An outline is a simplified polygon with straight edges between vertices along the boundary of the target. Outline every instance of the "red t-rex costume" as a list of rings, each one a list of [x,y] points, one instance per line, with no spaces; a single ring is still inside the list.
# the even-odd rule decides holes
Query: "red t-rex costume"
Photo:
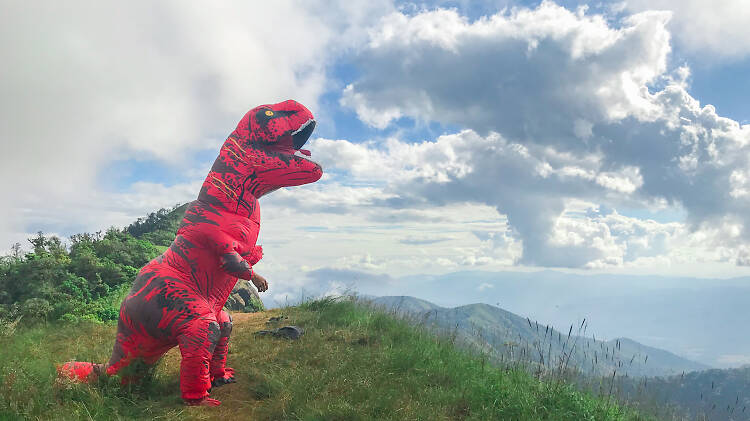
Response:
[[[143,368],[154,364],[172,347],[179,345],[181,354],[180,385],[183,399],[190,404],[219,405],[218,401],[208,398],[211,387],[234,381],[233,369],[225,367],[229,338],[232,326],[231,317],[222,309],[238,278],[251,279],[253,265],[262,258],[262,248],[256,245],[260,224],[258,198],[281,187],[301,185],[317,181],[322,175],[321,166],[294,153],[298,150],[309,157],[309,152],[301,149],[315,128],[314,116],[307,108],[293,100],[276,104],[259,106],[249,111],[224,143],[216,160],[203,184],[197,200],[188,207],[176,237],[169,249],[141,269],[121,307],[116,340],[111,358],[105,366],[79,362],[68,362],[58,368],[60,373],[81,381],[89,381],[103,371],[108,375],[121,374],[124,382],[139,379]]]

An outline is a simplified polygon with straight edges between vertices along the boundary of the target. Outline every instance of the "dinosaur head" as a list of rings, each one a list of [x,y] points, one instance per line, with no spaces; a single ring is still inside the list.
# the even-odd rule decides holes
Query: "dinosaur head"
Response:
[[[256,199],[279,188],[307,184],[317,181],[322,175],[322,169],[318,164],[298,154],[310,156],[310,151],[300,149],[306,143],[315,127],[315,121],[311,112],[303,105],[293,100],[289,100],[279,103],[258,106],[248,111],[222,146],[220,153],[203,185],[199,198],[221,204],[230,210],[240,213],[253,213]]]
[[[248,112],[238,126],[236,131],[239,136],[261,147],[266,147],[272,150],[293,154],[295,150],[299,150],[306,143],[313,131],[316,123],[312,114],[305,106],[293,100],[288,100],[277,104],[262,105],[253,109]]]

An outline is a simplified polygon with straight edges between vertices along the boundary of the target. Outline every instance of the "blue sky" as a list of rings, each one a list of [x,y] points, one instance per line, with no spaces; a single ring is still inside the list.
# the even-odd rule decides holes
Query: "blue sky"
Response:
[[[451,273],[557,270],[566,273],[716,278],[750,275],[750,45],[750,11],[738,0],[712,4],[698,0],[562,1],[558,2],[478,1],[397,2],[383,0],[363,2],[282,1],[269,4],[230,2],[207,7],[179,2],[114,4],[75,2],[29,6],[8,2],[0,22],[0,49],[9,64],[0,83],[3,151],[0,155],[4,195],[0,242],[6,248],[40,230],[62,236],[125,225],[154,210],[193,200],[221,144],[249,107],[294,98],[312,109],[319,123],[307,147],[326,170],[323,180],[312,185],[278,191],[262,199],[264,260],[257,266],[272,282],[267,298],[280,302],[306,288],[331,293],[378,275],[387,280],[426,279]],[[344,272],[362,275],[311,284],[312,274]]]
[[[716,63],[693,60],[693,74],[690,92],[703,103],[715,105],[718,112],[743,124],[750,124],[750,103],[747,99],[750,95],[750,80],[747,76],[750,72],[750,59],[744,58]]]

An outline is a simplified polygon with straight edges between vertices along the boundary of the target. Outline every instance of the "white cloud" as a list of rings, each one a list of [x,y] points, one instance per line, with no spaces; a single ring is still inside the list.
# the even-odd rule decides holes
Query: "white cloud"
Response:
[[[520,258],[519,243],[513,238],[519,234],[524,241],[525,258],[559,266],[579,266],[588,263],[586,250],[592,250],[592,243],[587,241],[581,249],[582,258],[571,263],[568,252],[571,245],[566,242],[547,242],[554,225],[565,209],[565,196],[603,197],[612,192],[620,196],[630,194],[642,183],[636,168],[626,167],[619,171],[603,171],[601,157],[591,155],[580,157],[570,153],[561,153],[549,146],[524,145],[509,142],[497,133],[484,137],[468,130],[456,134],[440,136],[436,141],[410,144],[392,138],[380,145],[372,143],[355,144],[342,140],[333,141],[322,139],[314,140],[316,157],[335,171],[344,171],[349,179],[379,183],[379,187],[348,187],[352,192],[345,193],[331,185],[316,186],[330,194],[330,203],[335,203],[339,197],[354,198],[353,191],[364,192],[371,191],[373,197],[380,197],[386,200],[351,202],[354,207],[377,206],[380,213],[401,212],[389,208],[405,206],[415,209],[428,209],[432,206],[465,202],[493,205],[503,216],[507,214],[515,234],[506,226],[500,231],[474,231],[475,236],[482,242],[480,247],[459,248],[453,255],[456,262],[464,265],[511,264]],[[308,195],[298,206],[313,206],[319,209],[328,205]],[[548,210],[557,205],[558,213],[546,213],[527,208],[526,200],[535,200],[541,210]],[[519,198],[516,203],[506,198]],[[497,215],[498,221],[507,224]]]
[[[369,159],[392,178],[387,192],[399,195],[398,203],[443,205],[462,201],[489,204],[503,214],[524,246],[520,263],[547,266],[592,267],[626,265],[639,259],[656,259],[664,253],[652,253],[658,237],[642,236],[625,240],[613,235],[606,221],[569,219],[564,215],[568,203],[575,199],[608,206],[647,209],[665,205],[686,211],[689,232],[706,232],[723,255],[708,252],[718,260],[742,260],[740,248],[750,237],[750,226],[747,222],[750,200],[745,194],[750,140],[750,126],[717,115],[713,106],[703,106],[686,92],[687,67],[666,68],[670,49],[669,12],[648,11],[625,17],[613,26],[601,15],[586,15],[583,9],[573,12],[545,1],[536,9],[516,9],[471,22],[454,10],[425,11],[412,16],[396,13],[386,16],[360,55],[362,76],[343,91],[343,103],[355,110],[363,121],[384,128],[394,115],[471,129],[430,142],[402,145],[392,140],[382,146],[354,145],[358,158],[346,164],[332,157],[329,161],[363,178],[374,175],[365,162]],[[334,150],[346,146],[329,140],[327,144]],[[735,238],[727,234],[727,226],[734,226]]]
[[[449,236],[425,235],[409,235],[405,237],[398,240],[401,244],[416,245],[425,245],[437,243],[450,240],[453,238]]]
[[[342,257],[336,260],[334,264],[336,266],[343,267],[348,269],[372,271],[383,270],[385,267],[387,262],[382,259],[374,258],[369,252],[362,255],[350,255]]]
[[[643,185],[643,180],[640,174],[639,168],[631,166],[623,167],[618,173],[608,172],[601,172],[596,178],[596,183],[608,189],[623,193],[629,194],[634,192]]]
[[[194,181],[167,186],[162,184],[149,182],[136,182],[124,191],[115,193],[93,190],[85,193],[87,202],[79,203],[80,196],[63,197],[53,201],[46,201],[44,197],[32,195],[26,198],[21,212],[24,221],[34,221],[34,229],[41,230],[48,234],[67,235],[71,233],[99,231],[112,226],[123,227],[133,222],[137,217],[144,216],[160,208],[167,208],[193,200],[203,180]],[[24,239],[31,237],[30,233],[20,228],[12,237],[26,246]]]
[[[367,35],[368,22],[392,10],[391,2],[303,2],[299,1],[198,3],[175,1],[159,2],[135,1],[121,3],[72,1],[28,4],[6,3],[0,18],[0,50],[4,59],[0,101],[2,152],[0,156],[0,174],[4,195],[0,233],[0,243],[15,241],[26,226],[39,223],[21,209],[52,205],[61,211],[57,221],[61,224],[75,213],[86,214],[87,229],[94,229],[110,220],[85,210],[103,194],[100,179],[112,179],[107,166],[115,160],[152,159],[170,166],[175,174],[192,163],[188,158],[199,149],[216,149],[247,109],[260,104],[295,98],[314,110],[327,84],[326,68],[336,56],[349,49]]]
[[[674,13],[670,28],[675,35],[676,41],[681,47],[699,57],[709,56],[714,57],[740,58],[750,56],[750,32],[748,32],[748,23],[750,23],[750,9],[746,1],[740,0],[705,1],[701,0],[627,0],[626,7],[629,11],[658,10],[668,10]]]
[[[481,283],[477,288],[478,292],[479,290],[480,292],[485,290],[494,288],[494,285],[487,283]]]
[[[716,361],[723,366],[733,367],[737,367],[744,366],[750,364],[750,355],[738,354],[725,354],[719,356]]]
[[[555,142],[559,136],[583,132],[582,119],[589,125],[633,115],[649,115],[657,109],[648,99],[646,85],[665,72],[667,55],[670,50],[668,33],[664,26],[670,13],[647,12],[626,18],[622,29],[611,29],[603,17],[580,15],[545,1],[537,10],[516,9],[510,14],[500,13],[471,23],[454,10],[440,10],[424,12],[412,17],[397,13],[389,15],[372,35],[369,46],[359,57],[364,76],[344,91],[343,103],[355,109],[363,121],[382,127],[391,117],[408,116],[423,120],[434,120],[471,127],[481,132],[503,128],[503,133],[514,139],[534,138],[538,141]],[[562,133],[549,131],[545,120],[553,122]]]

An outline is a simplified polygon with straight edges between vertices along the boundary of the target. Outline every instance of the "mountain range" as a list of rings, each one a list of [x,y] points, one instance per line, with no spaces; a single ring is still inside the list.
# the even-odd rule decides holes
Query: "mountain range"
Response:
[[[672,352],[684,358],[716,368],[736,368],[750,363],[750,335],[742,334],[750,323],[750,278],[710,279],[666,276],[576,273],[549,270],[537,271],[465,271],[441,274],[418,274],[396,277],[387,274],[330,268],[320,268],[306,273],[304,284],[306,293],[326,293],[341,285],[361,295],[384,296],[416,296],[444,307],[454,307],[470,303],[486,303],[532,319],[540,320],[565,330],[572,324],[579,324],[586,318],[589,336],[594,333],[598,339],[630,338],[640,343]]]
[[[371,299],[372,303],[394,312],[401,313],[430,327],[441,329],[449,335],[453,335],[466,344],[476,347],[497,360],[520,360],[545,370],[576,369],[580,372],[592,376],[611,376],[615,370],[617,375],[636,377],[666,376],[708,369],[706,365],[686,359],[664,350],[647,346],[627,338],[620,338],[604,341],[586,335],[587,321],[577,326],[570,325],[562,331],[546,324],[525,318],[495,306],[480,303],[447,308],[411,296],[386,296]]]

